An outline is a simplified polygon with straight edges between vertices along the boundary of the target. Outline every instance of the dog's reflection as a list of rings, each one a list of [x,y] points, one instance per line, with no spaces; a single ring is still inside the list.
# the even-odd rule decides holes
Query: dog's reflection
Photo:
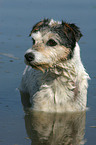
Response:
[[[84,137],[85,125],[85,120],[86,112],[72,113],[55,114],[51,113],[37,112],[27,112],[25,116],[25,125],[28,136],[31,140],[32,141],[32,145],[79,145],[83,144],[84,145],[85,141]]]

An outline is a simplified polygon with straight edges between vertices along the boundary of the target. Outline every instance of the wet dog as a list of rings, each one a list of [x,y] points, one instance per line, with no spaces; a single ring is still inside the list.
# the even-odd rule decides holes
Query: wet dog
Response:
[[[33,42],[33,44],[32,48],[28,49],[25,54],[25,62],[27,65],[24,71],[20,89],[20,91],[24,94],[29,94],[29,97],[26,99],[29,99],[29,103],[32,109],[34,110],[50,112],[81,111],[86,110],[87,94],[88,82],[89,76],[86,72],[84,67],[81,61],[80,54],[80,49],[78,43],[79,39],[83,36],[82,35],[79,29],[75,24],[71,24],[64,22],[55,21],[52,19],[44,19],[33,26],[33,28],[30,34],[32,38]],[[24,95],[23,94],[22,100],[24,99]]]

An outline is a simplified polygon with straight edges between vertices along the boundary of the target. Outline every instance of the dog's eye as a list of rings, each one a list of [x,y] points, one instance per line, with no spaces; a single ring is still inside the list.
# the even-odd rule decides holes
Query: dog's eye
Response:
[[[33,45],[35,44],[35,41],[32,37]]]
[[[51,46],[56,46],[58,44],[52,39],[51,39],[47,41],[46,45]]]

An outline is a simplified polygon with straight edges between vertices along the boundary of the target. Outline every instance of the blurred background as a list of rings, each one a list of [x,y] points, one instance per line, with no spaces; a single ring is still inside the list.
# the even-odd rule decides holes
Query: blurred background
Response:
[[[81,1],[73,0],[15,0],[17,1],[9,0],[0,0],[0,144],[5,145],[28,145],[33,144],[31,145],[44,144],[54,145],[57,143],[48,142],[46,143],[40,140],[37,143],[36,140],[32,143],[32,136],[36,139],[37,137],[36,129],[32,134],[27,131],[28,127],[30,128],[34,127],[34,123],[31,127],[29,125],[26,130],[26,118],[21,102],[20,95],[18,89],[22,76],[23,71],[25,67],[24,60],[24,54],[26,50],[32,46],[32,42],[30,37],[28,37],[33,25],[39,21],[45,18],[52,18],[59,21],[63,20],[70,23],[74,23],[79,26],[83,36],[79,42],[81,49],[81,55],[82,61],[85,67],[91,78],[89,82],[88,97],[88,101],[87,106],[89,107],[89,111],[86,112],[86,122],[84,132],[84,140],[81,144],[92,145],[96,145],[96,43],[95,45],[96,39],[96,0],[79,0]],[[30,116],[27,117],[27,123],[30,119]],[[70,143],[70,145],[75,145],[75,143]],[[63,145],[64,141],[59,142]],[[58,120],[58,117],[55,118]]]

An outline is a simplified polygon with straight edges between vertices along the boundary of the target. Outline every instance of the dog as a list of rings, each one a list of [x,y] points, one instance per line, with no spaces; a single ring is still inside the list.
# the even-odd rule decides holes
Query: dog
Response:
[[[26,104],[27,100],[28,101],[30,105],[30,109],[39,111],[52,112],[69,112],[82,111],[86,110],[87,96],[87,92],[89,75],[87,73],[81,61],[80,54],[80,48],[78,44],[79,39],[83,36],[82,35],[79,28],[74,24],[67,23],[63,21],[62,22],[56,21],[52,19],[44,19],[33,26],[30,36],[32,37],[33,44],[32,48],[28,49],[25,54],[25,59],[26,67],[24,71],[21,83],[20,90],[22,95],[22,99],[27,98]],[[26,96],[23,94],[28,94],[29,97],[24,97]],[[22,101],[22,102],[24,106],[24,101]]]

